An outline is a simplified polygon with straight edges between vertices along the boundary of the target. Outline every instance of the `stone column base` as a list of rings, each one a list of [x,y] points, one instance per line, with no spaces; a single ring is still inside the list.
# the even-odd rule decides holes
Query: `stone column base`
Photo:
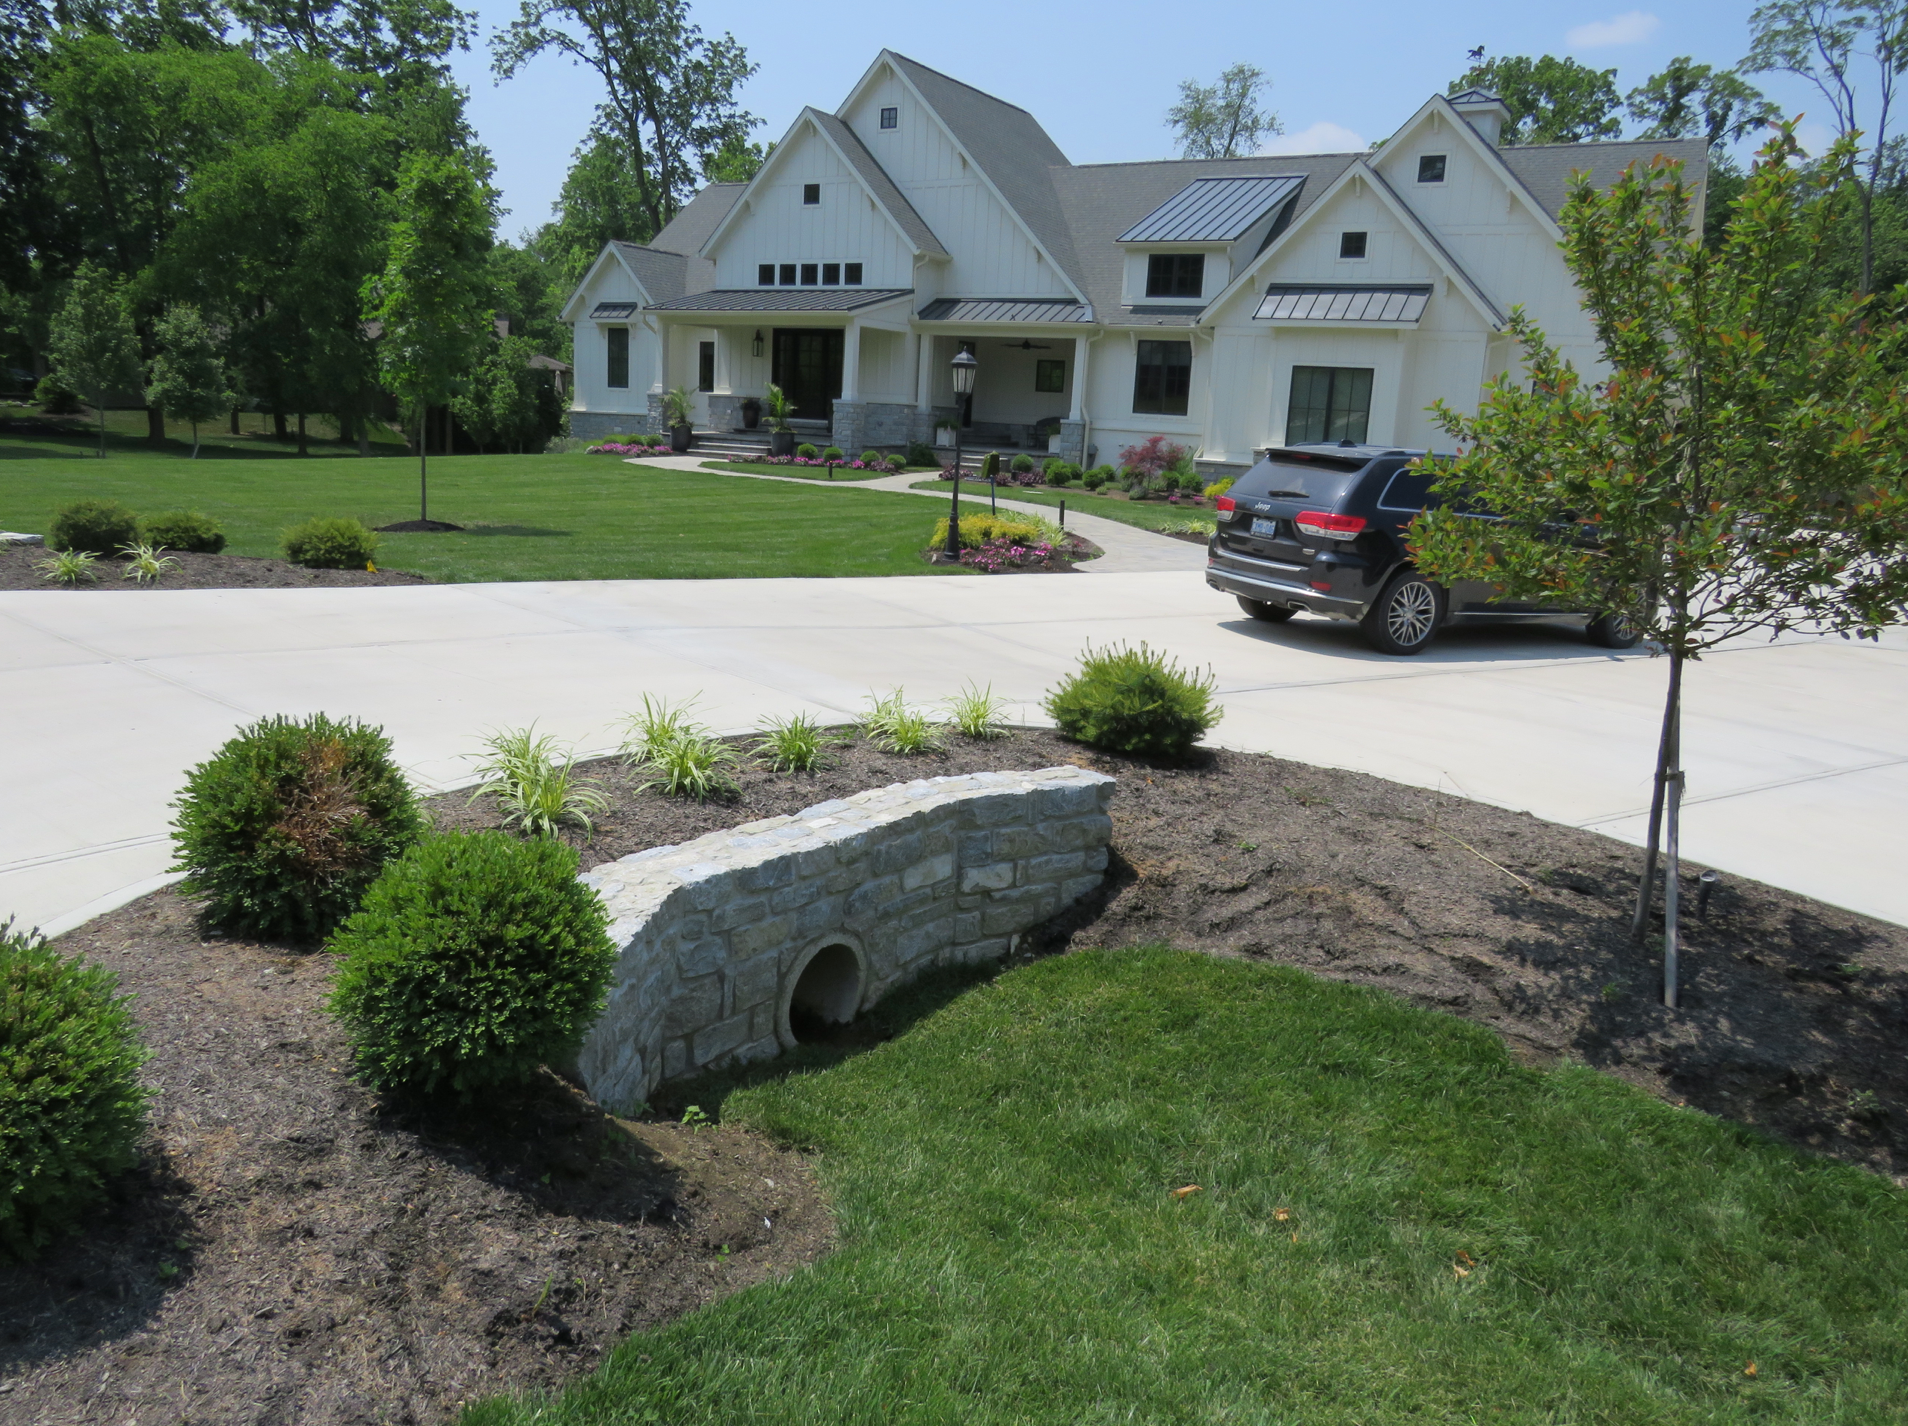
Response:
[[[568,413],[569,434],[574,438],[598,442],[611,434],[642,434],[649,430],[649,417],[643,414],[573,410]]]
[[[1061,422],[1057,430],[1053,453],[1062,459],[1075,464],[1085,466],[1085,421],[1066,419]]]

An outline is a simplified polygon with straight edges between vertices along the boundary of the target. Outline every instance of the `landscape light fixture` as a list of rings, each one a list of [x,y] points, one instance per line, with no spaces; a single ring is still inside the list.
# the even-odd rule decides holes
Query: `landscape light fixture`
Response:
[[[952,493],[945,552],[957,564],[960,556],[958,504],[962,469],[961,434],[962,402],[973,393],[978,363],[971,351],[960,350],[951,361],[951,371],[956,410]]]
[[[752,343],[752,353],[755,358],[761,358],[764,353],[764,339],[761,330],[757,329],[754,333]]]

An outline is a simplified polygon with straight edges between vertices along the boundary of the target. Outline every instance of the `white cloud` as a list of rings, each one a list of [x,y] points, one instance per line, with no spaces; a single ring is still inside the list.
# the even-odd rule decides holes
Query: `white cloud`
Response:
[[[1369,148],[1369,141],[1352,130],[1328,121],[1318,121],[1301,131],[1275,136],[1262,145],[1259,152],[1268,155],[1298,155],[1330,153],[1361,152]]]
[[[1660,20],[1652,14],[1633,10],[1610,19],[1583,24],[1569,30],[1566,37],[1568,45],[1573,49],[1586,49],[1626,45],[1639,43],[1652,37],[1660,27]]]

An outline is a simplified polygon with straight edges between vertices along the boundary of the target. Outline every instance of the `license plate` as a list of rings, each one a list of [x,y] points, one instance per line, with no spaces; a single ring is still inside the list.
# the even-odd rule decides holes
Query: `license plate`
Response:
[[[1278,523],[1275,519],[1255,518],[1251,522],[1251,534],[1258,537],[1273,538],[1278,535]]]

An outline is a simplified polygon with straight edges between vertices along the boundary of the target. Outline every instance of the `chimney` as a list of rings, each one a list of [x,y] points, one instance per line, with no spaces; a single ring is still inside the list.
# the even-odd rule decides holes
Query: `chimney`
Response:
[[[1503,127],[1511,121],[1511,110],[1500,97],[1480,89],[1472,89],[1449,97],[1450,104],[1480,135],[1486,143],[1494,147],[1500,145]]]

